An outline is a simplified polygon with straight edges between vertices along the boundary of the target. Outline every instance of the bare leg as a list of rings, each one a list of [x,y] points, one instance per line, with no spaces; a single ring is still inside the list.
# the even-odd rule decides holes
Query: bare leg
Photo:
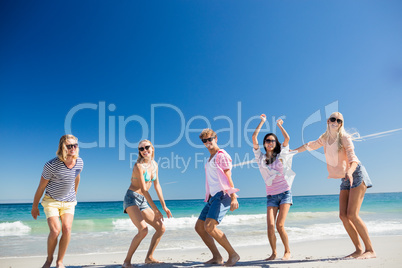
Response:
[[[67,213],[60,216],[62,224],[62,235],[60,239],[59,245],[58,256],[56,263],[56,267],[59,268],[64,268],[63,260],[67,250],[70,241],[71,235],[71,229],[74,217],[74,215],[69,213]]]
[[[268,260],[275,260],[277,255],[276,246],[276,241],[275,226],[275,222],[278,210],[278,207],[267,207],[267,228],[268,238],[272,251],[272,252],[271,256],[264,260],[270,261]]]
[[[58,216],[53,216],[55,217],[49,217],[47,220],[50,232],[48,237],[47,246],[47,255],[48,253],[47,259],[45,263],[42,267],[43,268],[50,268],[52,262],[55,249],[57,245],[58,239],[61,229],[60,221]]]
[[[142,214],[146,222],[152,226],[155,230],[155,232],[151,240],[151,241],[147,255],[145,259],[145,263],[160,263],[160,261],[156,260],[153,256],[153,254],[155,250],[161,239],[161,238],[165,231],[165,226],[164,226],[162,221],[161,220],[157,220],[156,221],[154,212],[150,209],[142,210]]]
[[[375,258],[376,256],[371,243],[366,225],[360,217],[359,214],[362,203],[363,202],[365,193],[367,188],[363,182],[362,184],[357,187],[350,190],[347,214],[348,219],[352,222],[355,227],[365,246],[365,251],[361,256],[357,257],[363,259],[371,258]]]
[[[217,227],[219,223],[215,220],[210,218],[207,218],[205,222],[205,229],[209,235],[211,235],[227,252],[229,256],[227,262],[223,265],[228,266],[234,266],[240,258],[240,257],[235,251],[228,240],[225,234],[220,230]]]
[[[289,260],[291,256],[287,232],[286,231],[284,227],[285,221],[290,208],[290,204],[284,204],[280,205],[279,213],[276,224],[276,227],[279,233],[285,249],[284,255],[281,260]]]
[[[340,210],[339,216],[344,226],[344,227],[352,241],[355,247],[355,252],[352,253],[346,256],[346,258],[355,258],[360,256],[363,252],[363,251],[358,235],[357,231],[354,225],[349,219],[347,215],[349,199],[349,195],[350,191],[348,190],[342,190],[340,191],[339,202],[339,212]]]
[[[141,242],[146,236],[148,232],[148,228],[139,208],[136,206],[131,206],[126,209],[126,210],[131,220],[136,227],[137,227],[138,231],[137,235],[135,235],[131,243],[122,267],[132,267],[131,262],[132,257]]]
[[[211,260],[207,261],[206,264],[223,264],[223,259],[216,246],[213,238],[205,229],[205,221],[198,219],[196,223],[195,228],[196,231],[202,239],[213,255]]]

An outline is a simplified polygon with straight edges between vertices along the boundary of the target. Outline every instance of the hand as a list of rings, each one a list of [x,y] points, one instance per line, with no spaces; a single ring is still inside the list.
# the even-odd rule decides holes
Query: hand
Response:
[[[39,217],[40,215],[40,213],[38,207],[32,207],[31,213],[32,217],[36,220],[38,215]]]
[[[345,175],[345,179],[349,179],[350,183],[350,186],[354,185],[353,184],[353,172],[349,171],[347,171]]]
[[[266,120],[266,115],[265,114],[261,114],[260,119],[261,117],[261,121],[265,122]]]
[[[168,218],[172,218],[173,216],[170,210],[166,207],[164,210],[165,211]]]
[[[155,220],[157,221],[162,220],[162,221],[164,220],[163,217],[162,213],[158,210],[154,210]]]
[[[231,200],[230,211],[233,211],[239,208],[239,204],[238,203],[237,198],[235,198]]]
[[[277,122],[277,126],[280,127],[282,126],[283,122],[283,120],[282,119],[278,119]]]

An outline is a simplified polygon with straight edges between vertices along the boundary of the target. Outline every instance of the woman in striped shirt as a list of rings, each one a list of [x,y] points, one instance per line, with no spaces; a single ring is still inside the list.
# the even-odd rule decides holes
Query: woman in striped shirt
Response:
[[[45,191],[45,195],[41,203],[44,209],[50,231],[47,243],[47,259],[42,268],[50,268],[53,260],[53,255],[58,242],[58,237],[61,231],[62,235],[59,242],[58,256],[56,262],[56,268],[64,268],[63,261],[71,236],[71,229],[74,217],[75,207],[77,203],[76,196],[80,179],[80,174],[83,168],[83,161],[79,156],[78,139],[72,135],[65,135],[60,138],[59,145],[57,152],[57,156],[46,163],[43,170],[39,185],[36,192],[33,203],[31,213],[35,221],[40,214],[38,207],[39,201]]]
[[[272,251],[272,255],[265,260],[274,260],[277,255],[276,247],[275,222],[276,220],[276,228],[279,233],[285,249],[283,260],[288,260],[290,257],[290,251],[288,237],[284,227],[285,220],[292,202],[291,185],[296,174],[291,169],[292,157],[295,153],[290,153],[288,145],[290,138],[283,126],[283,119],[277,120],[277,125],[280,129],[285,139],[281,146],[276,135],[272,133],[266,134],[263,140],[263,145],[266,152],[264,155],[260,149],[257,138],[262,126],[266,120],[265,113],[260,116],[261,120],[252,137],[253,143],[253,150],[262,176],[266,184],[267,202],[267,220],[268,238]]]

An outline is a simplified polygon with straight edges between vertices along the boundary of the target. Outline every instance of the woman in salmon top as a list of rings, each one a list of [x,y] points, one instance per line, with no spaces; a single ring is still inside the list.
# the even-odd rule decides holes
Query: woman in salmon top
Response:
[[[346,257],[360,259],[375,258],[376,256],[370,240],[366,225],[360,217],[359,213],[364,197],[367,188],[373,187],[371,181],[365,169],[361,164],[355,154],[352,138],[344,129],[344,119],[342,113],[336,112],[331,115],[327,121],[327,131],[315,141],[310,142],[296,149],[299,153],[308,150],[315,150],[323,146],[329,174],[328,178],[342,179],[340,187],[339,204],[340,213],[339,214],[344,226],[356,249],[356,251]],[[366,247],[364,251],[359,239],[359,235]]]

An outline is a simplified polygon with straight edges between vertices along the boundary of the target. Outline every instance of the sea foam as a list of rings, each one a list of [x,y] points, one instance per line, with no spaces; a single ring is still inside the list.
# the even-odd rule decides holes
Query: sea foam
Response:
[[[15,236],[26,235],[30,233],[31,229],[30,227],[24,224],[20,221],[15,221],[17,222],[6,222],[0,223],[0,236]]]

